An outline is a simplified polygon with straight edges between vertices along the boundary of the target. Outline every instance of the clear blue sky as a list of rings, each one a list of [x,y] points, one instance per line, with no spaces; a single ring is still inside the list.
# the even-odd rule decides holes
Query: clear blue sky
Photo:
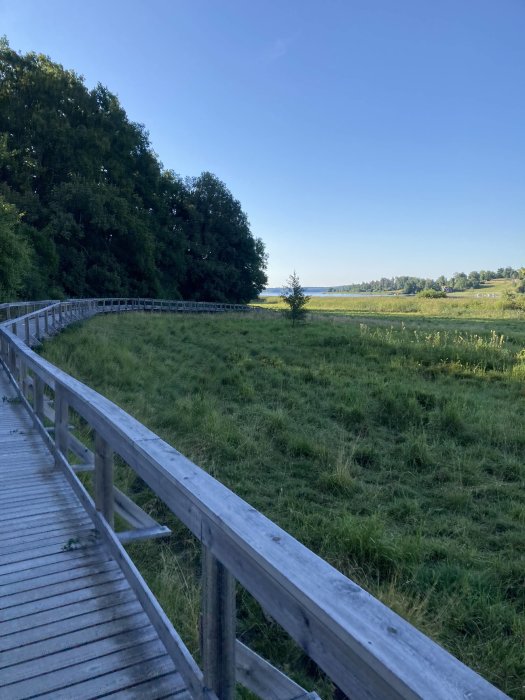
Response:
[[[100,81],[118,96],[131,119],[146,124],[154,148],[165,167],[187,176],[210,170],[223,180],[248,213],[253,233],[265,241],[269,255],[269,285],[281,285],[294,267],[305,285],[340,284],[399,274],[434,276],[475,269],[525,265],[525,0],[88,0],[0,0],[0,35],[5,33],[14,49],[41,52],[83,75],[89,88]]]

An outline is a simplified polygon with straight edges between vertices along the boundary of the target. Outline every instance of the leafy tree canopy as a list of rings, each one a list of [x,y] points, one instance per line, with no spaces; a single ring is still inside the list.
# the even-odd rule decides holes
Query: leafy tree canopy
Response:
[[[185,180],[164,169],[153,151],[145,127],[130,121],[116,97],[100,84],[89,91],[80,76],[39,54],[16,54],[5,39],[0,42],[0,194],[4,206],[15,208],[2,210],[3,237],[7,240],[7,230],[26,242],[19,269],[5,263],[0,269],[2,294],[36,297],[111,295],[162,296],[237,302],[246,302],[256,297],[266,284],[266,257],[262,241],[252,236],[246,215],[223,183],[210,173]],[[8,280],[6,268],[14,269]]]

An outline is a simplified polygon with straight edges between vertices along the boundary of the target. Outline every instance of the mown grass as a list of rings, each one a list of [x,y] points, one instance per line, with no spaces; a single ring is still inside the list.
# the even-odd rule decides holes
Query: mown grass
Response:
[[[461,320],[420,317],[396,320],[389,310],[386,320],[375,314],[343,319],[324,317],[294,328],[281,317],[181,316],[133,314],[97,317],[45,344],[43,355],[109,397],[292,534],[513,697],[525,698],[523,682],[525,675],[525,470],[524,461],[525,334],[519,314],[505,318],[480,318],[478,311]],[[133,546],[133,554],[193,651],[198,648],[198,545],[184,529],[173,523],[174,535],[167,543],[152,542]],[[239,633],[243,639],[310,688],[316,685],[325,696],[331,687],[317,675],[277,626],[262,615],[248,595],[240,596]],[[128,487],[151,513],[169,520],[165,507],[127,472],[123,472]]]

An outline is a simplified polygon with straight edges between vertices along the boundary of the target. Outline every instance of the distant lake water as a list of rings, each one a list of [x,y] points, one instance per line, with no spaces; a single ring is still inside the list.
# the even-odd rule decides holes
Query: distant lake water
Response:
[[[328,292],[329,287],[304,287],[304,292],[307,296],[316,297],[361,297],[384,296],[393,296],[392,294],[350,293],[332,292]],[[268,288],[261,292],[260,297],[279,296],[282,292],[282,288]]]

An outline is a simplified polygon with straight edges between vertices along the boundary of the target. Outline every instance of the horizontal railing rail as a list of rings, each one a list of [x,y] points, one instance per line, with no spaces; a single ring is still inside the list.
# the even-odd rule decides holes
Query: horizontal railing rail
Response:
[[[111,552],[116,557],[194,696],[207,697],[232,698],[237,680],[264,698],[293,700],[306,692],[235,638],[235,582],[243,586],[349,698],[431,698],[435,700],[502,699],[504,694],[303,545],[111,401],[33,352],[8,323],[0,327],[0,357],[56,460],[95,522]],[[113,530],[113,454],[119,455],[202,543],[202,672],[141,578]],[[94,500],[89,496],[73,472],[68,457],[72,442],[70,416],[77,413],[95,433],[93,454]],[[103,300],[80,300],[62,305],[62,324],[75,303],[77,315],[119,310],[131,305]],[[54,408],[52,430],[46,429],[44,403],[51,395]],[[136,309],[145,308],[144,300],[137,300]],[[47,308],[57,315],[56,304]]]

